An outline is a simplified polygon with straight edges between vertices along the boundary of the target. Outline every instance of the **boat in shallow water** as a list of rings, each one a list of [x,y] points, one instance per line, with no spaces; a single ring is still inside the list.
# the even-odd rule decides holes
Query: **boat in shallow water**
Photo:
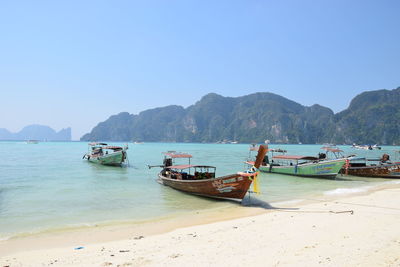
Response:
[[[341,170],[342,174],[357,176],[365,177],[384,178],[400,178],[400,162],[391,162],[389,154],[383,154],[381,158],[374,158],[358,157],[354,156],[344,157],[342,150],[336,148],[324,147],[322,148],[326,151],[329,156],[330,153],[334,157],[338,159],[343,158],[347,161]]]
[[[385,178],[400,178],[400,162],[382,162],[381,159],[374,159],[360,158],[354,157],[356,158],[349,159],[347,164],[344,166],[343,171],[344,173],[349,175],[366,177]]]
[[[158,181],[162,184],[181,191],[192,194],[197,195],[214,198],[231,199],[243,199],[253,181],[258,174],[257,169],[260,165],[267,151],[267,146],[263,145],[258,151],[257,159],[253,167],[250,171],[240,172],[219,177],[216,177],[216,167],[205,165],[194,165],[190,164],[191,154],[179,153],[173,151],[165,152],[163,165],[153,166],[148,167],[161,167],[162,169],[158,175]],[[175,164],[175,159],[188,159],[188,164],[180,165]]]
[[[284,154],[288,151],[280,149],[270,149],[269,152],[271,152],[271,162],[268,156],[265,157],[259,169],[260,171],[265,172],[280,174],[299,176],[304,177],[327,178],[335,178],[345,163],[345,159],[341,159],[329,160],[325,159],[324,155],[320,153],[319,157],[308,156],[288,155]],[[248,159],[247,164],[252,164],[254,163]],[[274,155],[274,153],[279,153],[283,155]]]
[[[335,178],[345,163],[345,159],[327,160],[322,160],[316,157],[308,156],[297,156],[283,155],[279,155],[272,158],[273,162],[260,166],[260,171],[274,173],[307,177],[328,178]]]
[[[127,161],[127,155],[126,151],[128,148],[127,146],[123,147],[117,146],[110,146],[105,143],[89,143],[89,147],[88,152],[82,157],[92,163],[113,166],[120,166]]]

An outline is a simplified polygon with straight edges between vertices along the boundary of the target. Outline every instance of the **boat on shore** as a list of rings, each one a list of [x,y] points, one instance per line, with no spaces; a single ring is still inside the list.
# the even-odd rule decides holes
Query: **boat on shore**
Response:
[[[190,162],[192,155],[184,153],[178,153],[174,151],[164,152],[164,158],[163,165],[149,166],[149,168],[154,167],[161,167],[162,169],[158,175],[158,181],[162,184],[187,193],[206,197],[226,199],[243,199],[254,179],[256,179],[258,173],[257,169],[260,165],[267,151],[267,146],[263,145],[258,151],[257,159],[250,171],[240,172],[219,177],[216,177],[216,167],[207,165],[192,165]],[[175,164],[175,159],[188,159],[188,164],[180,165]]]
[[[400,178],[400,162],[391,162],[389,154],[383,154],[381,158],[374,158],[358,157],[353,155],[348,157],[344,157],[342,150],[327,147],[323,147],[327,154],[331,153],[336,159],[345,158],[346,162],[341,171],[342,174],[364,177],[385,178]]]
[[[345,163],[345,159],[341,159],[327,160],[324,156],[324,154],[320,154],[319,157],[308,156],[292,155],[288,155],[284,154],[288,151],[281,149],[272,149],[268,151],[271,152],[271,162],[268,156],[265,157],[259,169],[260,171],[264,172],[280,174],[291,175],[303,177],[322,178],[335,178]],[[282,153],[282,155],[275,155],[272,153]],[[247,161],[248,164],[252,164],[252,161]]]
[[[89,143],[88,153],[87,153],[82,157],[92,163],[113,166],[120,166],[127,161],[127,152],[128,146],[123,147],[117,146],[110,146],[105,143],[100,143],[94,142],[96,143]]]

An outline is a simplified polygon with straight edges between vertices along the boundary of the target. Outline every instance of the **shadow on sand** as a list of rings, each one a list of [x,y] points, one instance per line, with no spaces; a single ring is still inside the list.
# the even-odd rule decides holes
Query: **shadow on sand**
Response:
[[[198,195],[178,190],[173,189],[168,187],[168,189],[173,190],[170,192],[175,191],[177,191],[186,195],[200,198],[206,200],[212,201],[227,202],[237,205],[247,207],[254,207],[266,209],[271,210],[299,210],[299,208],[284,208],[271,206],[268,202],[259,199],[255,197],[255,194],[246,194],[246,196],[241,200],[237,199],[233,199],[211,198],[206,196],[200,195]],[[159,181],[158,181],[161,185],[163,183]]]
[[[300,210],[297,208],[285,208],[275,207],[270,204],[267,202],[259,199],[255,197],[250,195],[246,195],[246,197],[242,199],[241,205],[247,207],[254,207],[267,209],[274,210],[278,210],[276,209],[283,210]]]

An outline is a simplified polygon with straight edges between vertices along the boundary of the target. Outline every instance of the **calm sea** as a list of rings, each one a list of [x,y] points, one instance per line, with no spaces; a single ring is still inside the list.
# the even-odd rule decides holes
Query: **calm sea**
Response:
[[[185,194],[156,183],[158,168],[148,169],[147,165],[162,164],[162,152],[172,150],[190,153],[194,156],[191,163],[217,166],[217,176],[242,171],[245,167],[244,161],[248,156],[248,144],[204,144],[158,143],[130,144],[128,152],[129,166],[125,168],[101,166],[87,162],[81,158],[87,150],[87,143],[79,142],[42,142],[38,144],[27,144],[23,142],[0,142],[0,150],[2,157],[0,164],[0,239],[6,239],[12,236],[69,227],[126,221],[142,221],[165,216],[176,216],[197,210],[218,209],[242,205],[226,201],[217,201]],[[262,194],[251,197],[270,204],[307,198],[351,193],[370,189],[385,183],[396,183],[397,181],[382,179],[369,179],[357,177],[339,177],[335,180],[304,178],[270,174],[261,174],[259,181]],[[288,154],[309,155],[316,155],[320,150],[321,145],[270,145],[270,147],[288,149]],[[342,146],[347,154],[369,155],[377,157],[384,153],[388,153],[395,157],[394,150],[400,147],[384,147],[379,151],[362,151]]]

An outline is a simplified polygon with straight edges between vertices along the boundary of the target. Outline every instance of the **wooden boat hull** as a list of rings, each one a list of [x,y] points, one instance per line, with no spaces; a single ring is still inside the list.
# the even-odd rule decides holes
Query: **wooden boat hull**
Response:
[[[345,159],[334,160],[322,161],[302,164],[290,166],[284,165],[286,166],[272,166],[268,165],[260,166],[260,171],[280,174],[291,175],[306,177],[329,178],[335,178],[345,163]]]
[[[349,175],[365,177],[387,178],[396,178],[400,179],[400,162],[395,162],[397,163],[372,166],[358,167],[351,167],[351,166],[346,170],[345,166],[342,170],[342,172]]]
[[[111,166],[119,166],[124,162],[126,157],[125,153],[127,152],[123,151],[118,151],[113,153],[112,153],[101,156],[95,157],[88,155],[85,156],[88,161],[93,163]]]
[[[185,192],[202,196],[214,198],[233,199],[243,199],[247,192],[252,182],[252,177],[247,176],[238,174],[234,174],[221,177],[217,178],[200,180],[180,180],[168,178],[164,176],[161,173],[158,175],[161,182],[165,185],[178,190]]]

